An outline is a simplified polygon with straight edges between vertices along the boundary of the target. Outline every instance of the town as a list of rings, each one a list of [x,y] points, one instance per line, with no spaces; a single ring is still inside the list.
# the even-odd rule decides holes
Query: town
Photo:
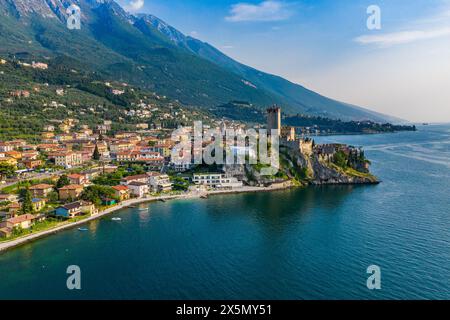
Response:
[[[285,150],[289,162],[287,168],[270,177],[257,176],[262,166],[258,163],[252,166],[242,165],[215,165],[195,164],[192,158],[185,162],[172,162],[172,149],[181,141],[191,141],[192,126],[178,131],[176,142],[165,130],[145,130],[142,124],[136,132],[119,132],[108,136],[111,122],[107,121],[93,129],[79,124],[76,119],[67,118],[57,126],[47,124],[41,135],[41,143],[31,144],[21,139],[0,142],[0,169],[2,189],[0,196],[0,236],[4,238],[15,238],[66,223],[97,215],[103,211],[135,199],[156,199],[162,195],[184,195],[193,193],[204,196],[210,191],[244,191],[251,186],[253,191],[275,186],[290,187],[293,180],[307,180],[308,167],[314,171],[310,158],[316,157],[320,162],[335,166],[347,166],[361,176],[368,175],[368,164],[361,150],[343,145],[317,145],[310,139],[297,136],[295,128],[281,126],[281,108],[274,107],[267,110],[267,129],[278,134],[280,141],[280,150]],[[213,140],[207,141],[207,127],[203,130],[204,140],[197,152],[203,152]],[[225,123],[218,130],[226,131]],[[75,125],[81,129],[73,133]],[[298,175],[299,169],[304,175]]]

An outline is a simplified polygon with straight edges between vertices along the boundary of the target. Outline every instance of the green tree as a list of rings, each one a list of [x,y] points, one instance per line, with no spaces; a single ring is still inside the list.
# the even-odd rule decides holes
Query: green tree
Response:
[[[101,157],[100,153],[98,149],[98,145],[96,143],[95,149],[93,155],[93,160],[99,161]]]
[[[23,200],[21,211],[22,214],[32,213],[33,211],[32,199],[32,195],[28,188],[21,190],[21,193]]]
[[[342,151],[337,151],[333,157],[333,163],[342,168],[346,168],[348,164],[348,160],[346,154]]]
[[[70,181],[67,175],[62,175],[58,180],[56,186],[57,189],[61,188],[65,186],[70,185]]]
[[[17,169],[15,166],[4,163],[3,163],[1,164],[0,165],[0,176],[1,180],[8,177],[14,176]]]
[[[84,189],[83,193],[82,193],[81,197],[83,200],[92,202],[97,205],[101,205],[102,201],[102,199],[107,198],[115,198],[114,196],[115,192],[114,191],[111,187],[105,186],[92,185]]]

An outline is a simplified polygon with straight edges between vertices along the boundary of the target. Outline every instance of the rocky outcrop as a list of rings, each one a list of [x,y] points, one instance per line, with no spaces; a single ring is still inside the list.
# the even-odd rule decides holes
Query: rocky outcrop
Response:
[[[334,167],[320,161],[316,156],[311,159],[314,175],[312,178],[311,183],[315,185],[340,184],[375,184],[379,183],[377,178],[369,174],[361,172],[361,173],[350,174],[339,168]]]

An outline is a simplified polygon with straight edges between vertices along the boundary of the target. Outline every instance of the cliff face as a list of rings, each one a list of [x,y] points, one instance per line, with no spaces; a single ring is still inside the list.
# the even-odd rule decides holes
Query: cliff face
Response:
[[[316,185],[339,184],[374,184],[379,183],[377,178],[368,173],[356,171],[357,170],[347,171],[344,169],[322,162],[315,156],[310,160],[312,165],[314,174],[312,177],[311,183]]]
[[[357,184],[376,184],[380,182],[376,177],[370,174],[366,166],[364,166],[364,162],[354,164],[354,168],[350,166],[340,167],[332,162],[321,160],[318,154],[314,152],[311,154],[304,154],[295,150],[288,148],[280,151],[281,167],[275,176],[262,176],[258,167],[250,165],[226,167],[226,172],[235,176],[248,185],[268,185],[289,180],[297,181],[300,185],[305,185],[309,184],[316,185]]]

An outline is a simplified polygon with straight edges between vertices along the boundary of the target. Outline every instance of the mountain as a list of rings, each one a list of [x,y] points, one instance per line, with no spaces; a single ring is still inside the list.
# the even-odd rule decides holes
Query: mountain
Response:
[[[187,106],[210,109],[234,100],[247,101],[259,108],[264,108],[275,103],[281,105],[287,114],[305,114],[350,120],[390,121],[392,118],[358,107],[332,100],[282,78],[262,72],[237,62],[210,45],[185,35],[153,15],[130,15],[115,2],[110,0],[0,0],[0,56],[14,56],[26,59],[48,59],[50,64],[60,63],[95,72],[106,78],[127,82],[168,96]],[[82,30],[69,30],[66,26],[67,15],[64,8],[76,3],[81,9]]]

